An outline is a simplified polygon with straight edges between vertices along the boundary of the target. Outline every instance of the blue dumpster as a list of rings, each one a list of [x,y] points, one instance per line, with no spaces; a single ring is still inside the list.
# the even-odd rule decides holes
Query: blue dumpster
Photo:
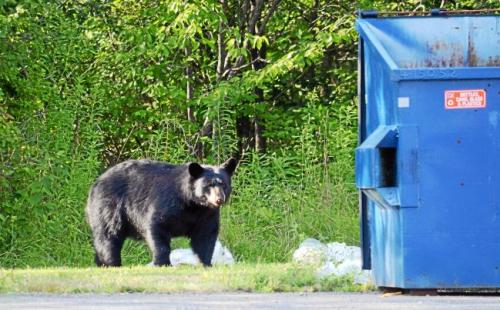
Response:
[[[361,235],[364,269],[371,269],[377,286],[410,289],[433,289],[500,288],[500,15],[378,17],[374,14],[361,14],[355,25],[359,33],[359,144],[356,150],[356,183],[360,191]]]

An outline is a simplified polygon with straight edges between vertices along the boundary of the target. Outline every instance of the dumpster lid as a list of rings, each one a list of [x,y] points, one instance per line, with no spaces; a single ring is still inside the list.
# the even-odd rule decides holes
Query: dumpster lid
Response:
[[[362,38],[368,42],[378,52],[390,69],[400,71],[396,78],[414,76],[408,73],[404,74],[401,70],[440,69],[456,69],[454,78],[459,78],[471,75],[480,78],[494,74],[498,77],[500,70],[500,15],[480,15],[476,16],[416,16],[373,18],[357,19],[356,27]],[[483,69],[470,72],[471,68]],[[437,78],[431,74],[430,78]]]

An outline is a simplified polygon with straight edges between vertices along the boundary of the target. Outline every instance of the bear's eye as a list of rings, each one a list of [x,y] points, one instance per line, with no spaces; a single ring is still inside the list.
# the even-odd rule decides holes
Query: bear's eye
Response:
[[[208,186],[225,186],[224,182],[220,180],[216,179],[212,180],[211,180],[208,182],[207,183]]]

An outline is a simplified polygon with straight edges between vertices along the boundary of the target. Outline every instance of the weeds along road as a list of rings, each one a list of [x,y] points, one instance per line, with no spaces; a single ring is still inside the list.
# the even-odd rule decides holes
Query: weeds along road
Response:
[[[107,309],[239,309],[385,309],[444,309],[448,310],[461,309],[467,310],[490,309],[500,309],[500,296],[395,296],[385,297],[380,293],[277,293],[267,294],[245,293],[226,293],[196,294],[192,293],[172,294],[146,294],[134,293],[132,294],[107,294],[35,295],[13,294],[0,295],[0,309]]]

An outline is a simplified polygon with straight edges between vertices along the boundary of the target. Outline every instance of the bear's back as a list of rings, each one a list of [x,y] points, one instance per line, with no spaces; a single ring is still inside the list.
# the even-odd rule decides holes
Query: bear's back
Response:
[[[100,196],[108,196],[123,197],[131,192],[142,191],[146,189],[150,189],[157,185],[159,180],[166,185],[165,181],[169,180],[171,182],[179,176],[186,169],[181,165],[175,165],[163,162],[143,159],[139,160],[128,160],[111,167],[98,177],[91,190],[91,197],[94,194],[100,194]]]
[[[120,163],[110,168],[100,176],[105,178],[107,175],[119,173],[118,174],[132,175],[135,173],[144,174],[142,175],[152,174],[150,175],[159,174],[163,174],[172,172],[175,168],[179,168],[180,166],[158,161],[155,161],[147,159],[142,159],[136,160],[132,159]]]

